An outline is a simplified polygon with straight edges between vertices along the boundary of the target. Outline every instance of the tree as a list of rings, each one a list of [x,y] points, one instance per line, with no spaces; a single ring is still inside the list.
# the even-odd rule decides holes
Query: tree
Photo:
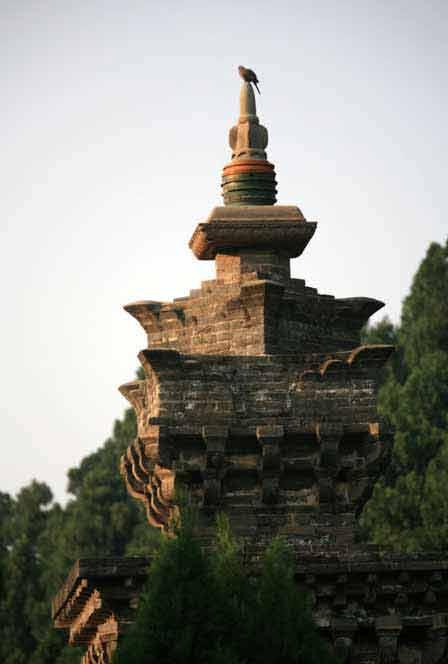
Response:
[[[0,660],[6,664],[24,664],[28,662],[27,653],[32,652],[38,643],[40,622],[42,613],[40,576],[44,562],[39,555],[37,543],[47,518],[47,506],[51,503],[52,497],[51,491],[46,484],[34,481],[28,486],[21,490],[15,501],[4,498],[3,507],[6,503],[6,520],[2,526],[3,536],[7,542],[2,557],[2,580],[3,590],[1,602],[2,622],[0,636]]]
[[[396,431],[391,464],[383,479],[377,484],[362,517],[362,525],[376,543],[406,551],[421,549],[445,549],[448,545],[448,520],[446,508],[448,504],[448,241],[444,246],[432,243],[414,278],[410,293],[404,302],[400,327],[396,333],[398,348],[397,357],[385,376],[379,396],[379,411]],[[366,340],[377,339],[388,335],[387,325],[381,323],[365,333]]]
[[[252,620],[250,645],[250,650],[247,654],[247,661],[256,664],[267,664],[271,662],[281,664],[297,663],[311,664],[335,662],[334,657],[330,655],[326,645],[319,637],[313,622],[309,598],[303,591],[299,591],[294,579],[295,567],[291,552],[282,540],[278,538],[273,540],[265,552],[261,577],[256,588],[255,605],[251,615]]]
[[[136,620],[130,631],[121,641],[113,664],[245,664],[314,664],[336,661],[318,634],[313,622],[307,597],[297,588],[294,578],[294,563],[287,546],[279,539],[274,540],[266,551],[260,576],[251,576],[243,566],[240,552],[230,533],[227,521],[221,517],[218,527],[216,545],[211,551],[202,549],[190,523],[181,527],[174,538],[165,541],[150,567],[146,587],[141,597]]]
[[[202,551],[198,542],[191,534],[191,529],[187,526],[178,531],[176,539],[165,540],[152,563],[147,584],[140,600],[141,608],[129,635],[124,641],[117,656],[119,662],[135,663],[142,662],[157,662],[161,664],[187,664],[187,662],[203,663],[203,652],[209,651],[213,636],[212,620],[207,616],[212,613],[212,598],[210,592],[211,580],[206,558]]]
[[[9,526],[13,504],[13,502],[9,494],[0,492],[0,625],[4,625],[7,619],[5,598],[7,590],[7,573],[6,568],[8,557],[8,552],[11,540],[11,530]]]

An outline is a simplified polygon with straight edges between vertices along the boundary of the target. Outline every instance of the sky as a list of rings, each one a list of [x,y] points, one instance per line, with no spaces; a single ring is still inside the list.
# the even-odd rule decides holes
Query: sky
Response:
[[[387,303],[372,321],[386,315],[398,323],[401,304],[430,242],[446,239],[447,223],[441,212],[446,203],[448,138],[447,121],[448,3],[444,0],[356,0],[184,2],[68,0],[0,0],[0,56],[2,148],[0,152],[0,284],[3,315],[1,326],[0,490],[14,493],[34,478],[48,483],[59,501],[66,500],[66,471],[102,444],[127,405],[116,386],[133,379],[146,338],[138,323],[121,309],[123,304],[142,299],[167,300],[184,295],[214,274],[214,262],[196,261],[187,244],[197,223],[205,220],[212,208],[220,203],[220,173],[230,158],[227,136],[238,115],[239,63],[255,69],[261,82],[257,113],[269,132],[268,158],[276,165],[280,204],[297,204],[308,220],[318,221],[318,228],[304,255],[292,262],[293,276],[337,297],[370,296]]]

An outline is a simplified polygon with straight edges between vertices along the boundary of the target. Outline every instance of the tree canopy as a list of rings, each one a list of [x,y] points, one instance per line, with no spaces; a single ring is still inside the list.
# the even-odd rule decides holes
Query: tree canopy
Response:
[[[372,343],[397,343],[396,357],[385,374],[379,397],[379,410],[395,431],[393,453],[391,463],[381,481],[377,483],[372,498],[366,506],[361,521],[367,535],[378,544],[405,551],[430,549],[446,550],[448,541],[448,241],[444,246],[436,243],[431,244],[414,278],[410,292],[404,301],[400,325],[396,327],[386,320],[366,330],[364,341]]]
[[[331,664],[337,662],[319,635],[313,622],[308,597],[298,589],[294,577],[295,563],[286,545],[279,539],[275,539],[266,550],[260,575],[252,577],[244,567],[237,544],[230,534],[227,520],[222,516],[218,525],[216,546],[210,550],[203,550],[195,536],[191,521],[183,519],[175,538],[165,540],[150,567],[146,587],[141,597],[135,623],[120,643],[113,664],[283,664]]]

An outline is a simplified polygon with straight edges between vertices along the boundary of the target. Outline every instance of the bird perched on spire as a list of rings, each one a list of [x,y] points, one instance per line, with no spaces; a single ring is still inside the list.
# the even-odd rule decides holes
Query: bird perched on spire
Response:
[[[240,65],[238,68],[239,73],[242,79],[246,82],[253,83],[255,86],[259,94],[261,94],[257,84],[259,83],[257,76],[253,70],[246,68],[245,67]]]

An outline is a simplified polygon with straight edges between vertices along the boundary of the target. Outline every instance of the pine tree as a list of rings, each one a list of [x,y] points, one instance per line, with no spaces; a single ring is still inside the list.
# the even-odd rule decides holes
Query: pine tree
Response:
[[[312,619],[309,600],[297,586],[294,579],[294,561],[286,545],[279,539],[273,541],[266,551],[261,572],[258,576],[251,576],[243,566],[241,553],[237,544],[231,535],[227,520],[222,517],[218,524],[215,548],[206,551],[202,549],[191,525],[183,525],[178,531],[176,537],[165,541],[150,567],[145,591],[141,598],[136,620],[130,631],[121,641],[113,664],[235,664],[332,664],[336,661],[318,634]]]
[[[40,635],[40,628],[43,608],[41,603],[43,591],[40,581],[42,568],[45,563],[40,557],[38,551],[38,540],[47,520],[47,507],[52,501],[51,491],[46,484],[33,481],[29,486],[22,489],[15,500],[4,499],[2,504],[7,505],[6,518],[2,525],[3,536],[7,544],[2,556],[2,590],[1,607],[2,623],[0,629],[0,660],[6,664],[28,664],[27,654],[36,648]]]
[[[313,622],[309,597],[298,589],[294,579],[295,571],[294,559],[290,551],[281,538],[275,538],[268,547],[264,555],[262,573],[256,588],[254,608],[251,612],[251,631],[246,650],[247,661],[253,664],[319,664],[334,663],[335,659],[330,653],[326,645],[319,636]]]
[[[448,241],[444,246],[432,243],[414,278],[409,296],[404,301],[400,327],[397,334],[398,348],[397,358],[387,374],[379,396],[379,410],[395,430],[394,448],[391,464],[383,480],[378,483],[362,517],[362,525],[377,544],[407,551],[419,549],[445,549],[448,545],[448,524],[446,507],[448,501]],[[376,327],[366,333],[366,339],[376,338],[386,330]]]
[[[207,560],[189,525],[186,525],[176,533],[176,538],[165,540],[152,562],[145,590],[140,599],[140,607],[136,620],[128,636],[124,638],[114,661],[120,664],[150,664],[154,662],[161,664],[207,664],[210,651],[210,645],[213,641],[213,585]]]

